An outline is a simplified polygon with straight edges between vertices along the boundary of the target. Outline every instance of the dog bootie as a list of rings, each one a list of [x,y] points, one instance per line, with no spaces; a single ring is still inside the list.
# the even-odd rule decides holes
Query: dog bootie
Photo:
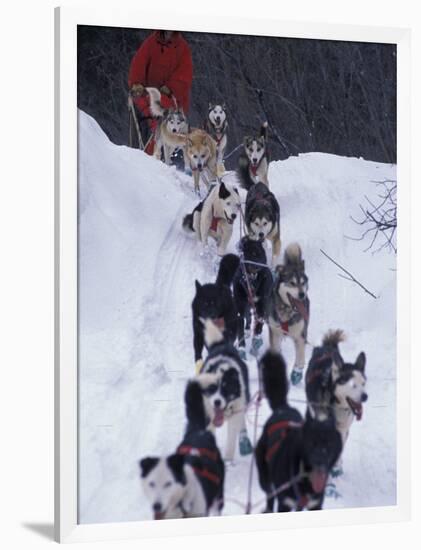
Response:
[[[261,348],[263,344],[263,340],[261,336],[254,336],[252,339],[251,347],[250,352],[252,355],[256,357],[258,354],[259,349]]]
[[[244,361],[247,359],[247,355],[245,349],[243,348],[239,348],[238,352],[241,359]]]
[[[336,499],[341,498],[341,494],[338,491],[335,484],[331,482],[327,483],[327,484],[325,488],[325,496],[328,498],[332,498]]]
[[[332,478],[336,478],[342,475],[343,475],[343,469],[342,464],[334,464],[336,465],[332,468],[331,473]]]
[[[252,445],[250,440],[245,429],[240,432],[239,439],[239,448],[240,454],[241,456],[245,456],[251,454],[253,451]]]
[[[294,368],[291,374],[291,382],[293,385],[297,385],[301,382],[303,375],[303,370]]]

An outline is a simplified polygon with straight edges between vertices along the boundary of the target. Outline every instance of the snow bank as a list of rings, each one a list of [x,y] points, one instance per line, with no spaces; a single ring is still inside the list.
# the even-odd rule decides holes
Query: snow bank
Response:
[[[194,373],[190,305],[194,292],[194,278],[207,282],[215,278],[215,262],[199,256],[201,246],[181,231],[181,219],[197,202],[190,179],[137,150],[112,145],[93,119],[80,111],[79,124],[79,310],[80,463],[79,520],[83,523],[150,519],[150,512],[139,487],[137,460],[144,455],[170,453],[181,439],[184,426],[184,407],[182,398],[186,381]],[[310,280],[311,315],[308,339],[316,345],[328,328],[343,328],[349,336],[342,349],[345,359],[354,360],[359,351],[366,351],[369,398],[362,421],[353,425],[344,460],[345,474],[335,483],[341,498],[326,498],[326,508],[387,505],[395,503],[396,476],[395,467],[395,300],[395,256],[384,251],[374,255],[364,251],[368,243],[345,238],[360,236],[360,229],[349,217],[359,215],[359,203],[377,194],[375,180],[395,177],[395,166],[313,152],[270,164],[269,180],[281,206],[282,243],[301,242]],[[245,500],[245,482],[250,458],[241,458],[227,472],[225,514],[242,513],[230,497]],[[338,269],[320,253],[320,248],[354,274],[378,299],[372,298],[353,283],[338,276]],[[304,411],[303,386],[291,390],[292,403]],[[248,362],[254,391],[257,381],[255,363]],[[288,341],[283,350],[290,365],[293,359],[292,346]],[[263,498],[255,478],[253,502]],[[258,422],[263,423],[269,411],[264,405]],[[230,246],[233,251],[239,235],[239,227]],[[224,434],[218,434],[218,440],[224,444]]]

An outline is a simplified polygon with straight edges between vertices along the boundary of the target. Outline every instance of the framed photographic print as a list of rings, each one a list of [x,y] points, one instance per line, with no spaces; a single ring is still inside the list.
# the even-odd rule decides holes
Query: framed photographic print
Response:
[[[401,520],[409,515],[409,100],[409,30],[216,18],[207,19],[143,12],[57,8],[56,21],[56,539],[65,542]]]

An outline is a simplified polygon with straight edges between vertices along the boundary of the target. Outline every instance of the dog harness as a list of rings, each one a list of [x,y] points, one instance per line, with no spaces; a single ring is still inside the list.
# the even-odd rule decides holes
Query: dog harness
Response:
[[[217,452],[210,450],[206,448],[201,448],[195,447],[188,445],[181,445],[177,450],[177,454],[185,455],[195,457],[203,457],[215,463],[218,461],[218,456]],[[221,484],[221,480],[218,475],[211,471],[205,466],[201,468],[196,466],[192,466],[193,471],[199,476],[208,480],[217,485]]]
[[[300,428],[302,425],[302,421],[299,421],[291,419],[284,419],[278,421],[274,423],[269,426],[266,432],[270,442],[272,442],[267,451],[265,455],[265,459],[267,463],[269,463],[274,454],[277,452],[286,436],[287,436],[288,430]]]
[[[223,219],[224,218],[218,217],[217,218],[214,214],[214,208],[212,205],[212,219],[210,229],[211,230],[216,232],[217,230],[218,225],[219,221]]]

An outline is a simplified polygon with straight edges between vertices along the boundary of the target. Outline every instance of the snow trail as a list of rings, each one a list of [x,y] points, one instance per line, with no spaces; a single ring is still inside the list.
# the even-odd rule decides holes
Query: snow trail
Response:
[[[191,312],[195,278],[202,282],[214,281],[218,264],[213,243],[207,256],[201,256],[201,246],[181,230],[182,217],[199,201],[192,189],[191,179],[138,151],[113,145],[92,118],[80,111],[79,220],[79,413],[79,520],[83,523],[151,519],[150,510],[140,490],[138,461],[142,456],[172,453],[182,437],[185,423],[183,396],[187,379],[194,375]],[[280,204],[282,247],[297,240],[302,247],[310,282],[309,298],[311,303],[309,341],[317,345],[328,328],[343,328],[348,337],[341,349],[345,360],[354,360],[361,349],[367,353],[368,400],[362,421],[353,423],[344,458],[344,475],[335,481],[341,499],[326,498],[325,508],[389,505],[396,501],[395,396],[395,298],[396,288],[395,257],[384,251],[375,255],[363,252],[368,243],[349,240],[346,236],[358,236],[358,228],[349,217],[359,213],[359,203],[376,196],[375,180],[395,177],[395,166],[313,152],[270,164],[269,182]],[[245,502],[250,457],[238,457],[227,470],[225,515],[243,513],[233,499]],[[378,297],[376,301],[352,283],[338,276],[338,269],[320,253],[320,247],[350,271]],[[290,389],[290,403],[305,412],[303,384]],[[256,361],[248,356],[252,396],[257,389]],[[290,369],[293,361],[293,343],[285,341],[282,350]],[[258,412],[260,428],[270,413],[265,401]],[[263,497],[254,471],[253,503]],[[237,222],[228,251],[234,252],[240,234]],[[225,427],[216,434],[220,447],[225,447]],[[247,412],[249,435],[252,436],[253,408]],[[306,348],[306,359],[311,356],[311,347]],[[227,179],[234,180],[236,175],[230,172]],[[264,340],[267,345],[267,332],[264,328]]]

